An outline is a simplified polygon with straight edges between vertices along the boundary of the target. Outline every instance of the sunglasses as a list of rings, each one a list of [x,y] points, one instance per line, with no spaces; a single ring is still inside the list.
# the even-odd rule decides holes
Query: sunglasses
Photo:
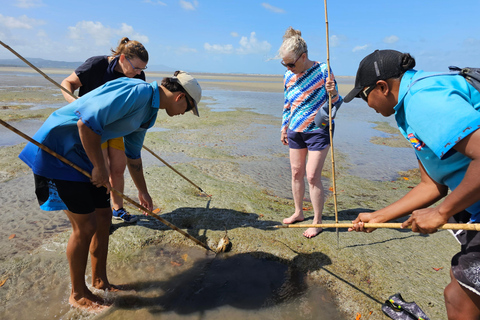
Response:
[[[135,67],[129,59],[125,57],[126,59],[130,64],[134,70],[138,71],[142,71],[147,69],[147,66],[143,68],[141,68]]]
[[[290,63],[284,63],[282,60],[281,63],[284,67],[293,68],[294,68],[297,62],[304,53],[306,53],[306,51],[302,53],[295,61],[296,62]]]
[[[371,92],[376,86],[376,84],[374,84],[363,90],[359,93],[360,97],[366,102],[368,103],[368,96]]]

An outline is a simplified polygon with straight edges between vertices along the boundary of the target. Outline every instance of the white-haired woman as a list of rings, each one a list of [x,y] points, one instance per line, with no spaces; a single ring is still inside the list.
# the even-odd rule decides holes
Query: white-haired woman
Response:
[[[321,176],[324,162],[330,146],[328,111],[329,107],[328,98],[330,92],[335,112],[340,106],[342,99],[339,95],[333,75],[328,76],[328,69],[326,64],[309,59],[306,41],[301,36],[301,32],[289,26],[283,37],[283,42],[279,50],[279,54],[282,59],[282,63],[287,69],[284,78],[284,90],[285,100],[281,130],[281,140],[284,145],[289,145],[292,177],[292,190],[295,206],[295,212],[289,217],[283,220],[283,224],[290,224],[304,220],[303,207],[303,200],[305,192],[305,183],[304,178],[306,174],[309,187],[309,191],[314,213],[313,224],[321,224],[324,201],[324,191]],[[302,234],[309,239],[322,232],[322,228],[309,228]]]

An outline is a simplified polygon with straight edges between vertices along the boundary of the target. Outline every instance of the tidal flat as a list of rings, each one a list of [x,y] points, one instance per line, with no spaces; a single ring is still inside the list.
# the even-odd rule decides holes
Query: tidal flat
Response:
[[[134,290],[122,294],[100,293],[115,302],[108,312],[98,315],[85,314],[68,306],[69,278],[65,250],[70,233],[68,220],[62,212],[42,212],[36,202],[31,171],[16,157],[26,143],[22,141],[0,147],[0,194],[2,210],[0,214],[0,284],[0,319],[18,319],[29,314],[36,314],[38,319],[60,318],[65,319],[200,319],[354,319],[359,312],[364,320],[372,310],[371,319],[388,319],[379,308],[390,295],[400,292],[406,301],[415,301],[431,319],[447,319],[443,299],[443,289],[449,281],[450,259],[460,247],[447,230],[430,235],[421,235],[408,230],[380,229],[370,234],[348,232],[344,229],[326,229],[314,239],[304,239],[301,228],[275,229],[294,210],[291,196],[288,148],[280,144],[279,134],[280,118],[241,109],[221,112],[214,111],[215,96],[206,96],[200,106],[201,118],[190,115],[168,118],[161,109],[155,127],[147,134],[145,145],[202,189],[204,193],[147,152],[142,153],[147,184],[158,215],[214,249],[226,233],[232,242],[231,252],[214,255],[152,217],[140,216],[139,222],[133,225],[113,221],[110,240],[108,272],[112,283],[130,285]],[[350,222],[361,212],[379,209],[397,200],[419,182],[418,170],[391,172],[391,179],[365,178],[350,173],[352,155],[338,147],[334,150],[336,191],[332,189],[332,166],[329,154],[324,169],[324,185],[327,195],[323,216],[324,222]],[[0,69],[9,74],[10,88],[0,87],[0,118],[22,130],[34,130],[63,100],[58,91],[43,78]],[[205,75],[205,83],[198,77],[204,89],[247,91],[254,86],[258,90],[282,92],[281,76]],[[387,142],[392,133],[382,119],[371,125],[387,134],[373,139],[387,151],[406,146]],[[134,199],[137,193],[127,171],[125,194]],[[302,223],[311,223],[313,216],[307,192],[304,206],[307,219]],[[70,73],[57,71],[50,73],[58,81]],[[22,86],[43,86],[32,94]],[[344,95],[352,85],[346,82],[339,90]],[[131,213],[140,214],[134,206],[126,205]]]

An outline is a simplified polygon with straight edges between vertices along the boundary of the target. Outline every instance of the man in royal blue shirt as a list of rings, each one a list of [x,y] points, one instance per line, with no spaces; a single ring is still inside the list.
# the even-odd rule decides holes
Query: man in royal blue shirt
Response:
[[[109,199],[110,189],[109,178],[100,144],[110,139],[118,137],[124,137],[129,172],[139,192],[138,197],[141,205],[150,210],[154,207],[148,191],[143,174],[142,160],[140,156],[146,130],[154,125],[159,109],[164,109],[169,116],[182,115],[188,110],[199,116],[197,105],[201,98],[201,89],[197,81],[186,72],[178,71],[172,77],[162,79],[160,87],[156,82],[148,83],[137,79],[123,78],[113,80],[83,96],[70,104],[54,112],[45,122],[33,138],[91,174],[91,179],[31,143],[27,144],[19,157],[32,168],[35,177],[36,193],[40,205],[43,210],[64,210],[71,222],[73,231],[67,246],[67,257],[69,261],[72,286],[72,291],[68,302],[75,307],[95,311],[100,311],[107,307],[102,299],[90,292],[85,283],[85,272],[89,250],[91,255],[92,269],[92,286],[98,289],[119,290],[108,282],[106,272],[109,232],[112,215]]]

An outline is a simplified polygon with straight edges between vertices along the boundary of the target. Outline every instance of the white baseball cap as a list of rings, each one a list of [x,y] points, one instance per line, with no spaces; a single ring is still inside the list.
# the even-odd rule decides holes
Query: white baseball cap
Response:
[[[172,78],[177,78],[178,83],[181,85],[194,101],[194,106],[192,110],[191,110],[194,115],[199,116],[198,108],[197,106],[201,99],[202,94],[202,90],[197,80],[185,71],[175,71],[176,75]]]

